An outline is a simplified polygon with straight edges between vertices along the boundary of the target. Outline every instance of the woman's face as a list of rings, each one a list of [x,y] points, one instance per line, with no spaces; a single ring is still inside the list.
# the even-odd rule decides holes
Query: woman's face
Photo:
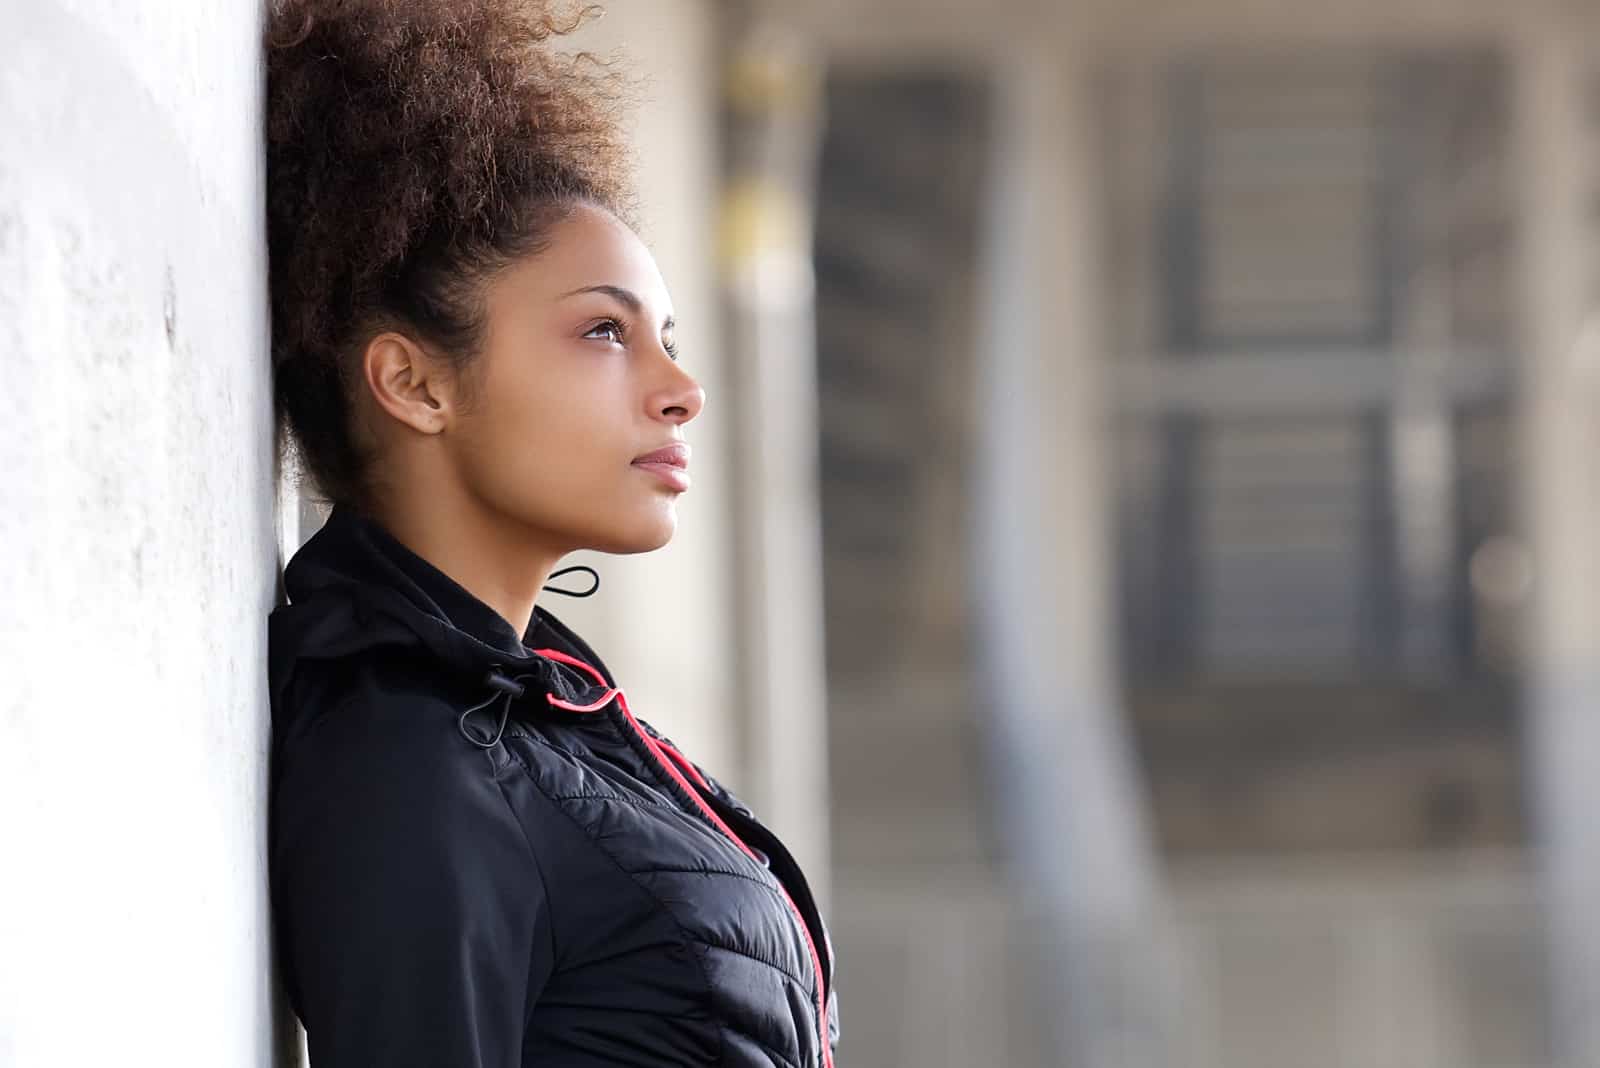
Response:
[[[619,553],[645,552],[667,543],[676,527],[676,500],[689,487],[683,429],[703,408],[704,391],[676,360],[670,299],[653,257],[629,228],[603,209],[584,205],[554,227],[546,249],[498,273],[487,288],[486,346],[469,370],[471,402],[447,439],[451,458],[470,497],[560,552],[583,548]]]

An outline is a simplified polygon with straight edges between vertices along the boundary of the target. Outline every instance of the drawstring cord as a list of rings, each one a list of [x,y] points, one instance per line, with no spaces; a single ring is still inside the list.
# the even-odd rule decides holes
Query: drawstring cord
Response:
[[[469,741],[483,749],[491,749],[500,742],[509,719],[511,702],[525,693],[525,686],[516,680],[506,676],[497,669],[491,668],[482,681],[496,691],[489,698],[463,711],[458,719],[458,730]],[[486,742],[467,729],[466,721],[472,714],[488,707],[496,702],[501,702],[496,728],[492,737]]]
[[[596,570],[586,565],[575,565],[555,571],[549,577],[551,581],[576,572],[586,572],[590,577],[592,581],[588,589],[579,591],[552,586],[548,584],[542,587],[543,591],[575,598],[587,598],[597,593],[600,585],[600,578]]]

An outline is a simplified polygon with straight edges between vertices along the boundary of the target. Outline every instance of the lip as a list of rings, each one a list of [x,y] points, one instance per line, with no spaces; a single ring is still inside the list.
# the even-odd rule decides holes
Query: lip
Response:
[[[686,442],[675,442],[668,445],[637,457],[632,462],[636,464],[664,464],[682,469],[687,469],[692,451]]]
[[[691,453],[688,444],[681,442],[676,442],[634,458],[632,465],[650,473],[672,489],[680,493],[689,490],[690,480],[687,471]]]

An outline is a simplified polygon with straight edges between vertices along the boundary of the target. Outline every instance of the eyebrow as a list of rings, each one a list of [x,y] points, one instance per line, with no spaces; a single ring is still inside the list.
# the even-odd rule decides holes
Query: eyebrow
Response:
[[[624,305],[635,315],[643,315],[643,304],[637,294],[623,287],[606,284],[600,284],[578,288],[562,295],[562,299],[582,294],[598,293],[610,296]],[[663,328],[675,327],[675,317],[669,316],[664,320]]]

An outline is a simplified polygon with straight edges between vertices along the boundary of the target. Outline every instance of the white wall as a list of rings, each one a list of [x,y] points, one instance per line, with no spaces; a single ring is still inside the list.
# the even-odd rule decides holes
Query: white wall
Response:
[[[265,617],[273,602],[276,558],[264,291],[258,2],[196,0],[156,5],[125,0],[37,0],[0,6],[0,362],[6,380],[0,443],[0,878],[0,1066],[271,1064],[274,1040],[264,862],[266,744]]]

